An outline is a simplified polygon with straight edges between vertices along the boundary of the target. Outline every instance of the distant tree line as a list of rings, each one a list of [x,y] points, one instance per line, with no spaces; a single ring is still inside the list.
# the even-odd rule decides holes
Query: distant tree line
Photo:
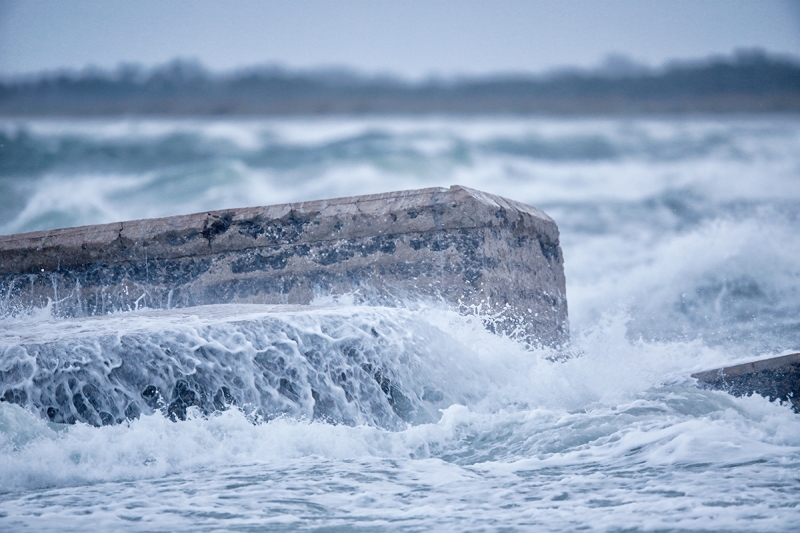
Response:
[[[297,72],[274,68],[249,69],[226,75],[211,74],[193,62],[177,61],[149,70],[127,65],[113,71],[90,70],[44,74],[33,78],[0,80],[0,116],[105,116],[138,115],[157,116],[383,114],[623,114],[766,112],[800,112],[800,63],[792,58],[770,56],[760,51],[749,51],[693,63],[675,63],[658,70],[641,69],[632,72],[611,74],[600,71],[564,71],[546,76],[520,75],[425,80],[415,83],[387,77],[368,77],[340,71]]]

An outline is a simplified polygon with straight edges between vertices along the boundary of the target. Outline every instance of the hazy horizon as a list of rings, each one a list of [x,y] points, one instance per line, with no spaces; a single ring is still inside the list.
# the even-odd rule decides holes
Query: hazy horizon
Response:
[[[513,74],[540,75],[564,69],[597,69],[624,57],[628,67],[657,68],[671,61],[690,61],[733,53],[739,49],[761,49],[769,54],[800,57],[800,3],[794,0],[687,2],[644,2],[628,0],[566,2],[502,0],[493,3],[472,1],[406,2],[347,0],[335,4],[313,0],[288,3],[241,0],[230,3],[176,0],[167,4],[146,0],[135,4],[111,0],[103,2],[84,0],[69,2],[0,0],[0,77],[10,77],[60,70],[113,69],[126,62],[148,68],[179,58],[200,63],[212,73],[226,73],[254,67],[277,66],[291,71],[342,70],[409,80]]]
[[[423,77],[414,77],[383,71],[373,71],[345,65],[329,64],[307,67],[296,67],[278,62],[264,62],[223,69],[212,68],[197,58],[177,56],[164,62],[150,65],[128,61],[121,61],[115,65],[105,67],[89,64],[79,67],[64,67],[19,73],[0,73],[0,82],[15,83],[65,75],[77,78],[94,75],[115,77],[125,72],[145,77],[175,67],[182,68],[210,78],[233,78],[251,73],[269,73],[337,79],[351,78],[364,81],[381,80],[414,84],[435,81],[449,81],[514,78],[539,79],[544,80],[566,74],[578,73],[583,75],[616,78],[639,74],[660,75],[674,68],[703,66],[718,62],[734,62],[740,57],[762,55],[772,61],[784,61],[800,65],[800,54],[774,53],[762,48],[738,48],[727,54],[710,54],[702,57],[682,58],[670,58],[659,64],[651,65],[639,62],[624,54],[610,54],[594,65],[583,66],[575,65],[565,65],[538,71],[513,70],[472,73],[431,74]]]

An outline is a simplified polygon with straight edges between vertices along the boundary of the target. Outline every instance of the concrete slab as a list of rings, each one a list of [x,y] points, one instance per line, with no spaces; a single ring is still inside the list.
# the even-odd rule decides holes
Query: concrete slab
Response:
[[[787,355],[760,360],[698,373],[692,374],[703,386],[719,390],[724,390],[736,396],[742,396],[756,394],[766,397],[771,401],[778,400],[791,403],[795,411],[800,412],[800,352]]]
[[[14,315],[50,305],[55,317],[81,317],[142,308],[164,309],[221,303],[306,304],[318,297],[352,294],[355,302],[389,305],[420,298],[440,300],[466,314],[483,314],[489,327],[533,345],[559,345],[568,339],[567,308],[562,255],[556,223],[535,207],[460,186],[454,186],[261,207],[234,209],[163,218],[0,236],[0,315]]]

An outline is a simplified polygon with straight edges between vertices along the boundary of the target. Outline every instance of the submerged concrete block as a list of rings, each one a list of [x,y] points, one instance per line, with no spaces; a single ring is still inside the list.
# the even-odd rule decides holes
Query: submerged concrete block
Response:
[[[50,304],[57,316],[86,316],[139,308],[166,308],[225,303],[308,304],[317,296],[353,294],[356,302],[387,305],[418,298],[440,299],[464,313],[495,317],[484,321],[492,328],[531,344],[557,345],[567,340],[568,332],[563,260],[556,223],[535,207],[463,187],[454,186],[262,207],[234,209],[163,218],[0,236],[0,314],[9,315]]]
[[[795,412],[800,412],[800,352],[783,356],[760,360],[743,364],[692,374],[703,386],[719,390],[724,390],[736,396],[743,396],[757,394],[766,397],[771,401],[778,400],[791,403]]]

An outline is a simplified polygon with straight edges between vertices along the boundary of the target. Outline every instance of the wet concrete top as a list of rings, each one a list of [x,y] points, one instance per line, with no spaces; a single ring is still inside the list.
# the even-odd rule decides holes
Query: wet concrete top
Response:
[[[567,310],[562,255],[556,223],[534,206],[459,186],[454,186],[248,208],[239,208],[177,216],[0,236],[0,316],[15,316],[50,306],[55,317],[83,317],[144,308],[159,309],[215,304],[307,304],[319,298],[348,294],[358,298],[357,303],[390,306],[416,299],[441,301],[461,312],[488,317],[487,327],[533,344],[559,344],[568,338]]]
[[[558,243],[558,230],[552,219],[536,207],[457,185],[449,188],[433,188],[257,207],[239,208],[168,217],[48,230],[0,236],[0,274],[32,272],[68,268],[100,259],[106,262],[129,261],[131,257],[157,259],[205,256],[227,251],[392,234],[498,226],[506,223],[509,214],[520,214],[520,222],[537,221],[535,232],[547,242]]]
[[[753,394],[758,394],[767,398],[771,401],[777,400],[791,404],[795,411],[800,412],[800,352],[786,355],[764,359],[692,374],[704,387],[725,391],[737,396],[745,396]]]

